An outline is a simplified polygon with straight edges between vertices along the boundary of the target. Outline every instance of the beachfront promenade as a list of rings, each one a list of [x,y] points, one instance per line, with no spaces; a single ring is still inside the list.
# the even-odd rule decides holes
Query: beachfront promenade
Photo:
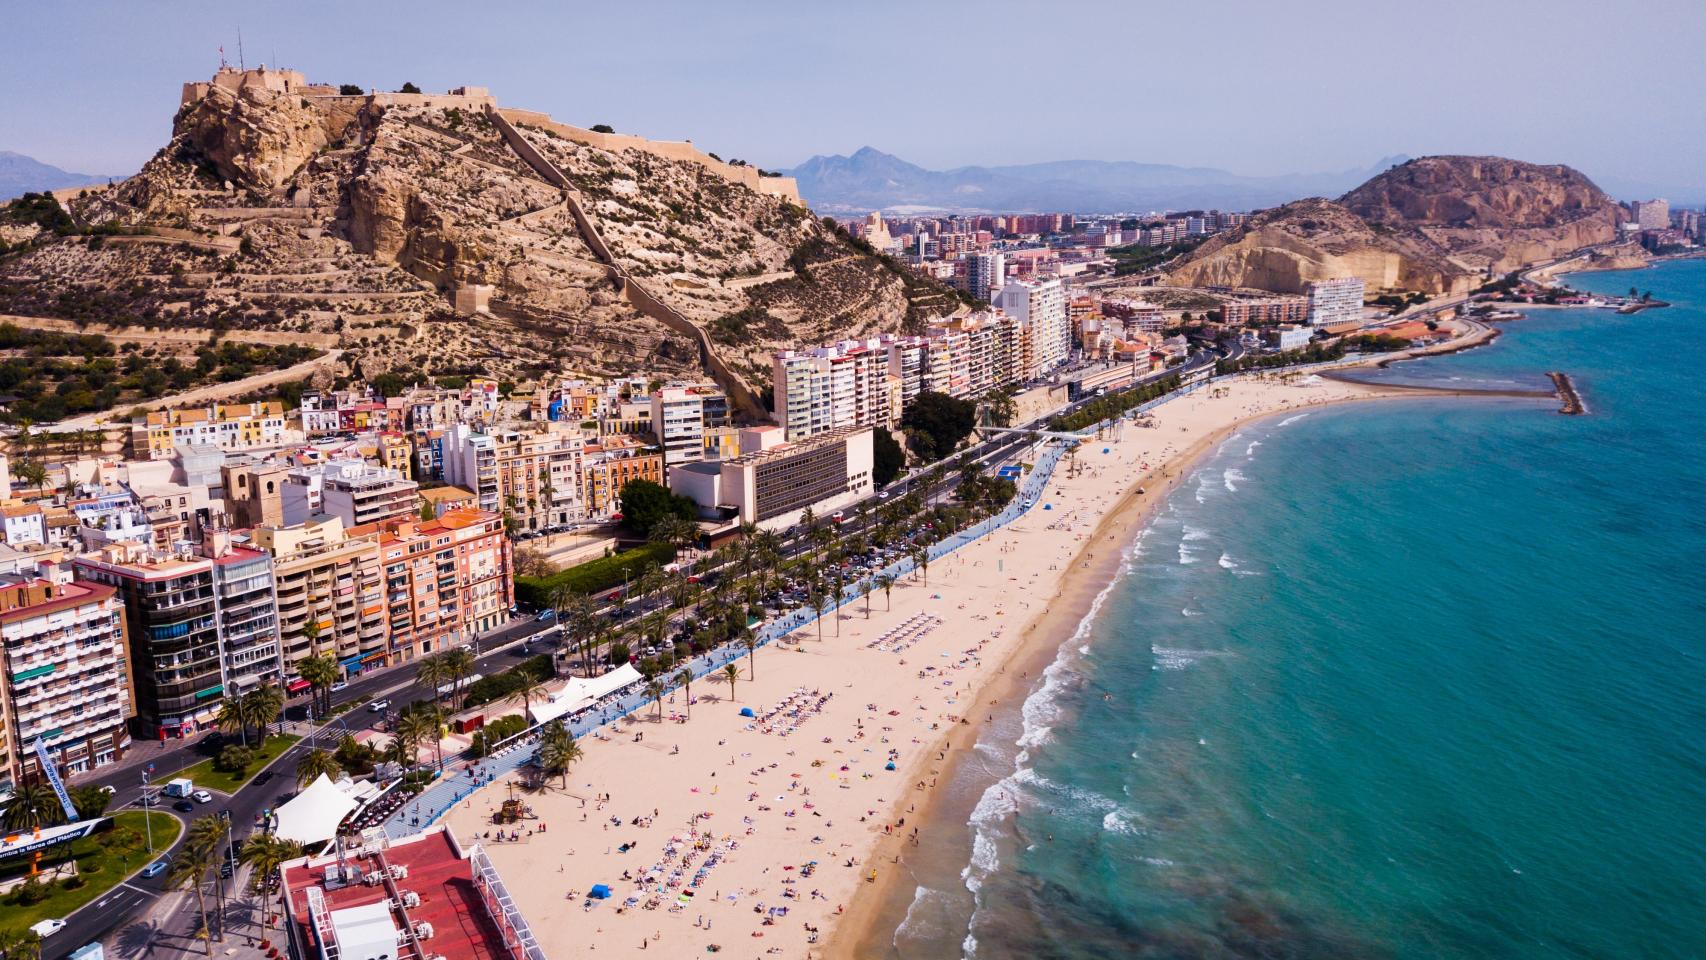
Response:
[[[526,765],[534,754],[540,730],[536,725],[505,742],[486,757],[447,764],[443,775],[415,798],[402,806],[383,828],[388,837],[401,838],[428,827],[472,793]],[[1001,512],[929,547],[928,555],[932,562],[1013,522],[1027,513],[1026,502],[1039,506],[1041,495],[1068,447],[1064,442],[1049,442],[1020,487],[1020,491]],[[653,701],[643,690],[631,692],[610,703],[591,708],[567,724],[576,739],[595,734],[600,728],[647,707]],[[764,646],[814,622],[821,615],[812,608],[799,608],[766,624],[757,631],[757,646]],[[729,644],[692,659],[689,666],[696,680],[720,671],[727,665],[749,654],[742,643]],[[858,599],[873,588],[876,575],[902,576],[913,571],[914,563],[908,556],[866,578],[844,588],[826,614]],[[1174,393],[1126,413],[1130,417],[1182,393]],[[666,682],[673,674],[659,674]],[[673,691],[678,685],[670,684],[667,689]]]

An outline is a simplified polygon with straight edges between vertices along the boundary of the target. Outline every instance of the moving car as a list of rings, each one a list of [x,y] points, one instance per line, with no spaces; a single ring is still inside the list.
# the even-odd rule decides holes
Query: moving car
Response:
[[[195,810],[195,804],[188,800],[179,800],[172,805],[174,810],[183,813],[193,813]]]
[[[203,804],[211,802],[213,798],[212,794],[208,791],[204,789],[197,789],[189,796],[196,804]]]
[[[140,874],[146,878],[154,878],[167,870],[169,864],[167,860],[163,859],[148,865]]]
[[[380,698],[369,703],[367,710],[371,713],[381,713],[389,709],[391,703],[388,698]]]
[[[331,685],[331,691],[341,691],[347,689],[348,685],[346,681],[342,680],[338,680]]]
[[[39,937],[45,938],[59,932],[67,925],[65,920],[54,918],[42,920],[28,928]]]

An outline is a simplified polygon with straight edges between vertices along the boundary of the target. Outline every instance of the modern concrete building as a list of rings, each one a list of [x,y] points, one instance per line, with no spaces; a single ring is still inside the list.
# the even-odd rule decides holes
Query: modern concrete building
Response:
[[[403,476],[399,471],[373,465],[358,459],[341,459],[292,469],[287,473],[283,496],[283,523],[292,525],[303,523],[318,515],[338,516],[349,527],[418,516],[418,483]]]
[[[1312,326],[1319,327],[1358,322],[1362,319],[1363,302],[1366,285],[1363,279],[1356,277],[1345,277],[1307,283],[1308,309],[1307,322]]]
[[[1023,375],[1025,380],[1031,380],[1048,374],[1067,361],[1070,352],[1071,332],[1064,287],[1059,279],[1011,281],[1001,288],[993,303],[1020,324],[1031,329],[1032,350],[1028,366]]]
[[[872,493],[873,430],[870,426],[843,427],[803,441],[757,449],[722,463],[713,503],[700,505],[709,508],[728,508],[740,522],[757,524],[772,529],[783,529],[797,522],[807,507],[820,514],[840,508]],[[703,491],[712,488],[707,484],[696,484],[693,489]]]
[[[665,467],[703,460],[708,456],[707,437],[714,435],[714,431],[728,427],[730,420],[727,396],[720,388],[710,384],[665,386],[651,394],[651,428],[663,452]]]
[[[1296,324],[1308,322],[1310,311],[1310,299],[1305,297],[1280,297],[1261,300],[1233,300],[1222,303],[1220,307],[1222,323],[1228,326],[1260,326],[1278,324]],[[1359,292],[1357,298],[1357,308],[1360,313],[1361,301]]]
[[[80,773],[117,760],[132,742],[126,726],[134,707],[124,608],[114,587],[76,579],[70,566],[45,564],[26,572],[0,575],[0,640],[3,644],[4,675],[0,677],[0,789],[40,777],[34,746],[39,740],[55,762],[67,773]]]
[[[1641,230],[1662,230],[1671,227],[1669,202],[1663,198],[1643,201],[1635,201],[1631,203],[1632,218]]]
[[[977,299],[984,302],[990,302],[993,293],[1005,286],[1005,257],[1000,251],[972,253],[966,258],[967,282],[968,292]]]

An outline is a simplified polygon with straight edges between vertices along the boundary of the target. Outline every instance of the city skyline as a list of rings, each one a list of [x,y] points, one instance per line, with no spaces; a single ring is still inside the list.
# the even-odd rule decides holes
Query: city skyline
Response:
[[[22,96],[8,100],[5,148],[72,171],[108,175],[130,173],[164,143],[181,83],[211,75],[221,56],[253,66],[263,62],[297,69],[318,81],[393,90],[408,81],[430,90],[471,83],[489,87],[501,102],[661,139],[692,139],[701,147],[771,168],[791,167],[815,155],[849,154],[866,144],[931,169],[1075,159],[1122,160],[1216,168],[1256,177],[1363,167],[1382,155],[1491,154],[1576,166],[1620,198],[1656,193],[1684,203],[1706,198],[1706,175],[1692,159],[1703,147],[1688,96],[1706,77],[1697,58],[1679,58],[1663,71],[1624,69],[1613,53],[1583,49],[1578,69],[1559,69],[1595,13],[1584,3],[1430,8],[1427,14],[1321,2],[1302,10],[1233,3],[1230,10],[1138,9],[1103,3],[1072,4],[1073,15],[1039,17],[1027,6],[944,4],[917,10],[883,2],[846,11],[748,3],[737,14],[709,17],[702,7],[660,3],[569,11],[528,4],[505,5],[470,37],[462,10],[429,3],[412,6],[406,19],[379,8],[228,8],[192,3],[167,8],[106,3],[18,10],[7,17],[21,35],[79,37],[78,49],[48,43],[16,51],[0,72]],[[1706,14],[1682,2],[1664,2],[1620,13],[1622,36],[1661,36],[1681,50],[1706,40]],[[987,86],[999,92],[986,112],[955,106]],[[1526,98],[1492,97],[1493,88],[1533,90]]]

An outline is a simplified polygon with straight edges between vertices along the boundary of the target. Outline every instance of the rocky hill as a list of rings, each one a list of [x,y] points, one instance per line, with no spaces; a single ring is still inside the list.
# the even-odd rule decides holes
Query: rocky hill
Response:
[[[1243,227],[1205,243],[1169,272],[1174,283],[1252,287],[1297,293],[1308,280],[1350,275],[1363,276],[1371,289],[1411,290],[1432,293],[1467,291],[1489,275],[1615,239],[1622,209],[1583,175],[1567,166],[1543,166],[1495,157],[1443,156],[1411,160],[1377,176],[1336,200],[1312,199],[1287,204],[1254,217]]]
[[[109,189],[60,193],[71,223],[14,226],[13,239],[37,234],[0,262],[0,314],[165,327],[241,328],[339,335],[353,372],[489,373],[520,379],[551,372],[668,377],[711,368],[741,391],[767,377],[770,350],[847,334],[898,329],[910,319],[958,307],[953,294],[877,256],[795,203],[790,183],[766,182],[681,145],[599,136],[499,108],[482,89],[464,88],[452,94],[363,94],[308,83],[289,71],[224,71],[210,83],[187,84],[170,142],[136,175]]]

